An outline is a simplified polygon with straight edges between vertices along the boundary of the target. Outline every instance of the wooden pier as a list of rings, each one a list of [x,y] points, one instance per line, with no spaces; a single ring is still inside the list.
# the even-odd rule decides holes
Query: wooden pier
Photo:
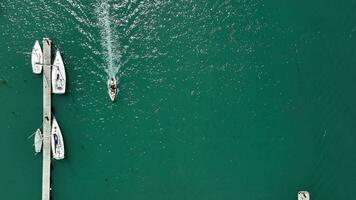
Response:
[[[43,41],[43,99],[43,155],[43,161],[42,184],[42,200],[50,200],[50,182],[51,160],[51,42],[48,38],[44,38]]]

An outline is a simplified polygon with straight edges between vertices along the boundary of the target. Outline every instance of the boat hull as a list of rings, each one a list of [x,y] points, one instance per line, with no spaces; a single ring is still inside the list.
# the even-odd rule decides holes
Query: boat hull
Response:
[[[57,94],[64,94],[66,90],[66,76],[64,64],[60,53],[59,51],[56,51],[56,55],[54,61],[52,69],[52,93]]]
[[[107,82],[108,92],[109,98],[110,96],[111,101],[114,101],[117,95],[117,83],[115,78],[109,78]]]
[[[40,129],[37,129],[35,133],[34,140],[34,145],[36,154],[37,153],[41,152],[43,141],[43,137],[41,132]]]
[[[31,59],[32,68],[32,72],[36,74],[41,74],[42,70],[42,64],[41,64],[43,61],[43,55],[42,50],[38,41],[36,41],[34,46],[32,50]]]
[[[51,134],[51,142],[52,154],[54,159],[59,160],[64,159],[65,155],[64,147],[64,143],[63,139],[62,134],[57,121],[56,118],[53,118]]]

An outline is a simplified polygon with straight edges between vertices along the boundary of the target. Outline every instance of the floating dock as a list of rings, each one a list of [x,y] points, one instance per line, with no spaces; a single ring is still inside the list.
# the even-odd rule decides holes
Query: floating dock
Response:
[[[42,184],[42,200],[50,200],[50,182],[51,160],[51,146],[50,142],[51,142],[50,138],[51,128],[51,42],[48,38],[44,38],[43,41],[43,99],[43,161]]]

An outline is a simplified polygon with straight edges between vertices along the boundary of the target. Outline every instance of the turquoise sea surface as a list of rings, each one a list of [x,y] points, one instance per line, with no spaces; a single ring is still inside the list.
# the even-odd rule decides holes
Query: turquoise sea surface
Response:
[[[230,200],[234,199],[255,200],[295,200],[299,190],[310,191],[312,200],[351,200],[356,198],[356,0],[337,1],[333,0],[300,1],[282,0],[263,1],[259,0],[120,0],[114,1],[66,0],[56,1],[34,0],[0,0],[0,123],[0,200],[35,200],[41,198],[42,154],[34,154],[33,139],[28,137],[42,125],[42,76],[31,73],[31,50],[36,40],[42,41],[43,37],[49,37],[53,41],[52,54],[59,48],[66,66],[67,90],[65,95],[52,95],[53,112],[59,122],[65,142],[66,158],[60,161],[52,160],[51,187],[52,199],[59,200]],[[107,94],[106,80],[110,75],[117,78],[120,91],[115,102],[111,102]]]

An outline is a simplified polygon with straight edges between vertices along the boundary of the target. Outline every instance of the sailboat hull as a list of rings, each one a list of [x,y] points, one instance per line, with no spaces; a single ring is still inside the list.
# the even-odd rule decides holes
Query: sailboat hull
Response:
[[[65,155],[64,147],[64,143],[61,131],[58,124],[57,120],[54,118],[53,118],[51,134],[51,140],[52,154],[54,159],[59,160],[64,159]]]
[[[66,76],[64,64],[60,53],[59,51],[56,51],[56,55],[54,61],[52,69],[52,93],[57,94],[64,94],[66,90]]]
[[[41,152],[43,141],[43,137],[41,132],[40,129],[37,129],[35,133],[34,140],[34,145],[36,154],[37,153]]]
[[[38,41],[36,41],[34,46],[32,50],[31,59],[32,68],[32,72],[36,74],[41,74],[42,70],[43,55],[42,50]]]

